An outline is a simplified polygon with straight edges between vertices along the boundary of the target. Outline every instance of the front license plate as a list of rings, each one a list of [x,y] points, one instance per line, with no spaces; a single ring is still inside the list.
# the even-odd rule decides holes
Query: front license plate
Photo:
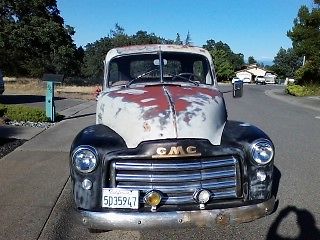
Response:
[[[111,208],[117,208],[134,209],[138,209],[139,205],[139,191],[137,190],[129,190],[117,188],[103,188],[102,197],[102,207]]]

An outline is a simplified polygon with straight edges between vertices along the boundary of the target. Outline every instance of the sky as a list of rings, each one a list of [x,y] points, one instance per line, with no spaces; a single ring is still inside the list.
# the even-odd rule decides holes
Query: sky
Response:
[[[285,35],[293,26],[293,21],[302,5],[312,7],[313,0],[57,0],[58,9],[66,24],[74,27],[76,32],[73,38],[77,46],[84,46],[89,43],[93,43],[103,37],[107,36],[117,23],[124,28],[126,34],[131,35],[140,30],[146,31],[167,39],[175,40],[178,32],[184,41],[189,30],[193,45],[202,46],[210,39],[227,43],[233,52],[245,54],[245,61],[250,55],[260,62],[271,62],[281,47],[286,48],[292,47],[291,40]]]

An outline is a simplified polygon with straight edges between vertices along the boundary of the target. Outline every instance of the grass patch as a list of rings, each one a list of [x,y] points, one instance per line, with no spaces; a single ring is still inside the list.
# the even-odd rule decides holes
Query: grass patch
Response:
[[[320,96],[320,85],[318,84],[311,84],[307,85],[302,85],[304,86],[298,85],[288,85],[285,90],[287,94],[300,97],[305,96]]]
[[[0,117],[5,116],[12,121],[21,121],[42,122],[47,122],[50,120],[46,117],[46,113],[43,110],[39,108],[35,108],[27,106],[17,105],[8,105],[0,104]]]

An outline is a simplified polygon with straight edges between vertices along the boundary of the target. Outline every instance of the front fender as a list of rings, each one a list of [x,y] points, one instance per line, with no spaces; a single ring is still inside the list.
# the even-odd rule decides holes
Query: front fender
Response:
[[[250,200],[257,199],[267,199],[271,197],[273,175],[274,157],[271,162],[265,165],[260,165],[255,162],[252,158],[251,149],[251,144],[255,141],[259,139],[266,139],[270,141],[274,150],[274,146],[269,136],[256,126],[246,123],[235,121],[227,121],[222,135],[221,144],[224,145],[234,146],[243,150],[245,157],[246,166],[244,174],[248,183],[248,187],[249,191],[248,196]],[[261,172],[266,174],[266,178],[264,181],[260,181],[258,176]]]
[[[103,125],[99,124],[90,126],[84,129],[77,135],[72,144],[70,152],[70,173],[73,186],[73,192],[75,203],[77,208],[86,209],[92,209],[100,205],[101,197],[101,188],[103,179],[101,177],[106,169],[104,169],[103,163],[103,159],[104,155],[109,153],[115,151],[127,148],[125,141],[115,132],[111,129]],[[96,149],[98,154],[97,159],[97,167],[93,172],[89,173],[82,173],[76,170],[73,165],[72,158],[73,153],[78,146],[90,146]],[[89,191],[82,188],[81,184],[84,179],[89,179],[92,183],[92,189]]]

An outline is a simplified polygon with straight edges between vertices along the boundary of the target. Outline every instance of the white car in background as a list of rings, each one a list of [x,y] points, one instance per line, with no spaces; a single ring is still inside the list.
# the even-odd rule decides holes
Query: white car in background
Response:
[[[237,77],[234,77],[232,80],[232,84],[236,81],[242,81],[244,83],[251,83],[251,79],[249,78],[245,78],[241,79]]]
[[[268,84],[275,84],[275,78],[274,77],[270,77],[266,76],[265,79],[265,83]]]
[[[266,84],[266,80],[264,76],[257,76],[255,79],[255,83],[258,84]]]
[[[251,79],[249,78],[246,78],[242,79],[243,83],[251,83]]]

